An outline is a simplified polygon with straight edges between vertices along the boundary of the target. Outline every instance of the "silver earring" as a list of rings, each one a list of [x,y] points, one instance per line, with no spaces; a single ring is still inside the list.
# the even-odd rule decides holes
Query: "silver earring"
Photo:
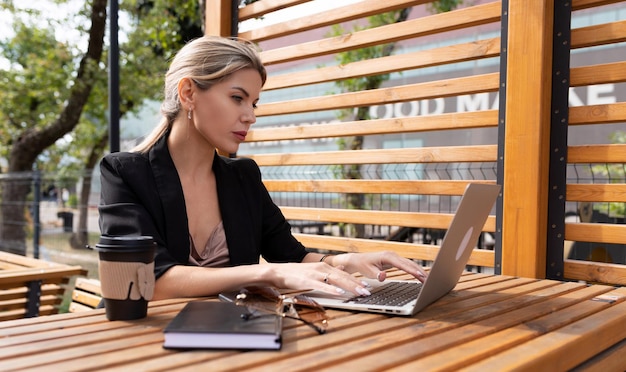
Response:
[[[190,109],[188,110],[188,114],[187,116],[188,120],[191,120],[192,116],[191,117],[192,113],[192,110]]]

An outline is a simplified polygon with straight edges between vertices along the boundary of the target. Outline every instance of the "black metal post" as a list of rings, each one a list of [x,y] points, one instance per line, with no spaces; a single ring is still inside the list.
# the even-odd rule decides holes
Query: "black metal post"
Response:
[[[39,309],[41,298],[41,292],[42,280],[34,280],[36,281],[31,281],[27,283],[28,291],[28,295],[26,312],[25,316],[26,318],[35,317],[39,316]]]
[[[119,61],[118,24],[118,0],[110,0],[110,40],[109,63],[109,140],[110,152],[116,152],[120,151],[120,112],[119,103],[120,99],[119,86]]]
[[[552,62],[552,94],[551,108],[549,185],[547,245],[546,254],[546,277],[550,279],[562,280],[564,275],[564,247],[567,165],[569,107],[568,103],[570,82],[569,73],[570,69],[571,1],[567,0],[555,0],[554,11]]]
[[[508,14],[509,0],[502,0],[501,23],[501,40],[500,63],[499,109],[498,119],[498,123],[497,178],[497,183],[502,186],[501,196],[496,200],[496,224],[494,253],[495,257],[494,268],[494,273],[498,275],[502,274],[502,227],[503,205],[504,183],[504,154],[505,146],[506,112],[506,92],[507,70],[508,42]]]
[[[40,244],[40,212],[41,190],[41,174],[39,170],[35,170],[33,177],[33,192],[34,194],[32,207],[33,223],[34,227],[33,232],[33,242],[34,252],[33,254],[34,258],[38,259],[40,255],[40,250],[39,252]]]

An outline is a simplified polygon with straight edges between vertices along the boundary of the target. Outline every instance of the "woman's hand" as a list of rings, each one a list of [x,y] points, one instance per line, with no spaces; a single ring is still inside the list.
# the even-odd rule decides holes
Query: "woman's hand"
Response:
[[[272,284],[278,288],[286,288],[300,290],[315,290],[335,295],[339,295],[344,294],[348,291],[358,295],[369,295],[370,293],[367,289],[367,283],[360,280],[346,271],[341,265],[337,266],[332,266],[322,262],[305,262],[303,263],[285,263],[264,265],[269,269],[267,276]]]
[[[397,268],[413,276],[423,283],[426,279],[427,275],[423,269],[415,262],[400,256],[394,252],[388,251],[371,253],[350,253],[342,254],[330,257],[326,261],[335,267],[342,267],[346,272],[351,273],[358,272],[369,278],[375,278],[381,282],[386,279],[386,274],[385,270],[392,268]]]

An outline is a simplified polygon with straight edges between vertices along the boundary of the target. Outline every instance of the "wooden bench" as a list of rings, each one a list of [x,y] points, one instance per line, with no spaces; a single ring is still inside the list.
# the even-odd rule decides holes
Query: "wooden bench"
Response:
[[[94,309],[98,307],[102,299],[101,285],[100,280],[81,277],[77,277],[72,294],[72,300],[69,307],[69,312],[80,312]]]
[[[78,275],[86,275],[86,270],[79,266],[73,266],[45,261],[4,252],[0,252],[0,321],[14,319],[44,315],[54,314],[58,312],[71,277]]]

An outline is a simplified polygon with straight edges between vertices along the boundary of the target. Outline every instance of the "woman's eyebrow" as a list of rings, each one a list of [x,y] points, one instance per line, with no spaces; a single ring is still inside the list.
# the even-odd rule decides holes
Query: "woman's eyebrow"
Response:
[[[250,97],[250,95],[244,88],[236,86],[235,86],[231,88],[241,91],[246,97]]]

